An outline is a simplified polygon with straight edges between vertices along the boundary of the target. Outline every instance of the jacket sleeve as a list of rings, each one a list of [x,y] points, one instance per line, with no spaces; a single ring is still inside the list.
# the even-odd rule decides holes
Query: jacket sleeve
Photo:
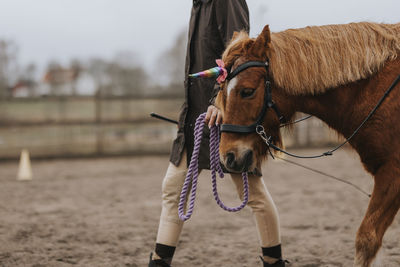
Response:
[[[245,0],[215,0],[215,7],[217,24],[221,39],[225,46],[230,40],[234,32],[243,30],[249,32],[249,12],[247,4]]]

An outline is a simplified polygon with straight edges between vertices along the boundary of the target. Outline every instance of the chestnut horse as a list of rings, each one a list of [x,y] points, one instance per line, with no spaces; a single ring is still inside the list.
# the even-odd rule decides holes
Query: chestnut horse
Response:
[[[400,75],[400,24],[353,23],[344,25],[332,25],[289,30],[271,34],[267,25],[256,39],[252,39],[244,32],[236,33],[224,53],[222,58],[229,72],[227,80],[221,84],[221,89],[215,103],[222,110],[223,120],[220,148],[221,161],[228,170],[234,172],[251,171],[259,167],[262,161],[267,158],[268,147],[264,140],[254,131],[262,125],[271,143],[278,147],[282,147],[280,125],[285,121],[292,121],[296,112],[307,113],[319,118],[345,137],[349,137],[375,106],[385,92]],[[395,84],[392,91],[387,96],[377,110],[348,143],[358,152],[365,169],[374,176],[374,189],[365,216],[357,233],[354,266],[370,266],[381,246],[384,233],[392,222],[400,206],[400,84]]]

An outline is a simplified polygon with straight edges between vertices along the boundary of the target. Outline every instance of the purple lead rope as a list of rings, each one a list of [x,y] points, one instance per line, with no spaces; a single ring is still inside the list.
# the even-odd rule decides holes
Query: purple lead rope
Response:
[[[193,212],[197,188],[198,174],[198,160],[204,125],[206,113],[203,113],[197,118],[194,131],[194,147],[191,160],[189,166],[185,180],[182,189],[178,209],[179,218],[183,221],[189,220]],[[220,199],[217,191],[216,172],[218,172],[220,178],[224,178],[224,174],[220,165],[219,152],[219,129],[217,126],[213,126],[210,130],[210,166],[212,178],[212,186],[214,198],[219,206],[223,209],[230,212],[236,212],[245,207],[248,201],[248,177],[246,172],[242,173],[243,183],[243,201],[241,205],[236,207],[231,208],[224,205],[224,204]],[[186,214],[184,213],[187,194],[189,189],[190,183],[192,183],[188,210]]]

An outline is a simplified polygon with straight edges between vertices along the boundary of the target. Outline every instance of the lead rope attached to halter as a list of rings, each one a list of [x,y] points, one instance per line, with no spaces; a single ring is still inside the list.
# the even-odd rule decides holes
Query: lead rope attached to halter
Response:
[[[196,120],[194,132],[194,147],[191,159],[185,180],[182,189],[178,209],[179,218],[183,221],[189,220],[193,212],[197,188],[198,176],[199,172],[198,165],[198,160],[206,113],[202,113]],[[230,212],[236,212],[242,209],[247,205],[248,199],[248,177],[246,172],[242,172],[243,186],[243,201],[241,205],[232,208],[225,206],[218,196],[216,177],[216,173],[218,172],[220,178],[224,178],[224,174],[220,165],[219,152],[219,129],[216,125],[210,128],[210,166],[212,178],[212,188],[214,197],[218,205],[223,209]],[[185,206],[188,190],[190,190],[190,194],[189,205],[187,209],[187,213],[185,215]],[[189,188],[191,182],[191,190]]]

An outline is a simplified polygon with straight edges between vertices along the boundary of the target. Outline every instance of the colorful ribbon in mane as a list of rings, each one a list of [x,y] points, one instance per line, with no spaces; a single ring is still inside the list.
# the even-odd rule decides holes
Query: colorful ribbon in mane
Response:
[[[189,74],[189,77],[192,78],[208,78],[217,77],[217,82],[220,84],[225,81],[226,78],[228,74],[227,69],[226,71],[224,63],[221,59],[217,59],[216,62],[218,66],[216,67],[211,68],[207,70],[192,74]]]

